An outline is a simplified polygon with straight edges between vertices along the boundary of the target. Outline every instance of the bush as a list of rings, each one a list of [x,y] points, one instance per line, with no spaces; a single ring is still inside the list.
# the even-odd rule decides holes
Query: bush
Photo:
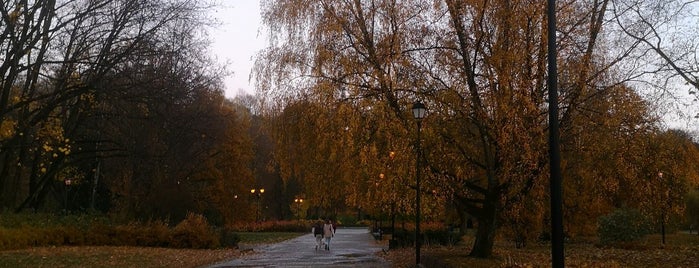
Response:
[[[219,234],[220,246],[223,247],[233,248],[237,248],[240,241],[240,236],[236,233],[227,228],[223,228],[219,230]]]
[[[204,216],[191,213],[188,213],[187,217],[172,230],[171,242],[169,246],[177,248],[194,248],[199,249],[212,248],[216,248],[220,246],[219,236],[215,234],[215,233],[208,223]]]
[[[97,217],[88,214],[53,217],[46,214],[6,214],[10,217],[0,217],[0,250],[28,248],[33,246],[94,245],[134,246],[151,247],[199,248],[236,247],[240,238],[228,228],[216,230],[212,229],[203,215],[190,214],[174,228],[170,228],[164,220],[156,220],[145,223],[133,222],[122,225],[112,225],[103,217]],[[282,230],[296,230],[310,232],[310,226],[301,221],[291,222],[266,223],[264,228]]]
[[[302,232],[300,233],[310,232],[312,224],[316,221],[308,220],[295,220],[293,221],[270,221],[251,223],[239,223],[227,226],[227,230],[228,229],[232,231],[243,232]]]
[[[170,233],[170,229],[166,221],[158,220],[156,221],[152,221],[147,223],[140,237],[141,241],[141,246],[163,247],[167,247],[169,239]]]
[[[422,232],[421,239],[423,245],[435,245],[452,246],[458,244],[462,239],[460,234],[446,230],[435,230],[429,229]],[[415,232],[396,228],[392,236],[393,242],[396,247],[406,247],[413,246],[415,241],[414,240]]]
[[[598,235],[601,243],[606,244],[618,242],[627,242],[639,239],[649,233],[648,225],[643,216],[638,210],[632,209],[618,209],[607,215],[600,217],[598,221]]]
[[[426,230],[423,235],[423,244],[427,245],[431,244],[435,244],[449,246],[453,246],[457,244],[461,241],[461,237],[460,233],[450,232],[447,230]]]
[[[97,223],[89,228],[87,233],[89,237],[88,242],[89,240],[91,245],[121,245],[117,241],[117,233],[116,227],[107,224]]]
[[[396,247],[409,247],[414,245],[414,233],[404,229],[395,229],[392,235],[392,240],[393,238]]]

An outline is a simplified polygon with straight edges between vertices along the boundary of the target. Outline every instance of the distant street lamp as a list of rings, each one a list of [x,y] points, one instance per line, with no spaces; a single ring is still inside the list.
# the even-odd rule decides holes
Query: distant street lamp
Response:
[[[661,209],[661,229],[662,245],[664,246],[666,241],[665,238],[665,231],[666,211],[667,207],[663,206]],[[658,175],[660,183],[659,185],[660,185],[664,186],[665,184],[663,180],[663,173],[659,171]],[[669,202],[669,195],[666,188],[665,195],[665,203]],[[661,199],[661,204],[663,203]]]
[[[72,179],[70,178],[66,178],[64,181],[64,183],[66,187],[64,202],[64,209],[67,214],[68,212],[68,199],[71,183],[72,185]]]
[[[413,116],[416,121],[417,125],[417,145],[416,147],[417,151],[416,164],[416,214],[415,223],[416,227],[415,232],[415,251],[416,255],[415,257],[417,266],[420,267],[420,248],[421,244],[420,237],[420,210],[421,212],[420,199],[421,190],[420,186],[422,150],[421,147],[421,139],[420,135],[421,129],[421,123],[426,114],[426,108],[424,104],[416,100],[412,107]]]
[[[261,217],[261,209],[262,211],[261,204],[261,197],[265,190],[262,188],[258,189],[254,189],[254,188],[250,191],[254,198],[255,197],[256,198],[258,207],[256,218],[256,221],[260,221]]]
[[[396,207],[396,180],[393,175],[391,178],[392,182],[391,209],[391,238],[389,241],[389,249],[396,247],[395,232]],[[394,151],[390,151],[389,156],[389,160],[391,161],[389,167],[389,171],[392,171],[392,163],[394,159],[396,154]]]
[[[297,216],[300,221],[301,215],[301,205],[303,202],[304,201],[303,198],[295,198],[294,201],[297,207]]]

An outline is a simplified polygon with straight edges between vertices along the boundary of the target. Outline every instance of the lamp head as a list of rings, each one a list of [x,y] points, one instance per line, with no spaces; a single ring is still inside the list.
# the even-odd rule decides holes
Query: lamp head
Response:
[[[425,117],[427,109],[426,108],[424,104],[419,101],[415,101],[417,102],[413,103],[412,110],[413,115],[416,120],[421,120]]]

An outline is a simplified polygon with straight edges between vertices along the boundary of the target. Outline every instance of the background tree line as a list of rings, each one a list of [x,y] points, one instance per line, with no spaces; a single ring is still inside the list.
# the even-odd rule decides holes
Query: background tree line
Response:
[[[187,0],[138,1],[128,0],[72,1],[16,1],[4,1],[0,6],[0,91],[0,200],[3,210],[19,211],[78,211],[97,210],[111,213],[125,220],[163,218],[179,221],[190,211],[204,214],[217,223],[251,218],[243,208],[250,203],[237,204],[236,195],[248,192],[252,179],[252,152],[251,117],[248,108],[224,98],[221,79],[226,71],[212,62],[207,52],[206,29],[214,24],[206,18],[212,3]]]

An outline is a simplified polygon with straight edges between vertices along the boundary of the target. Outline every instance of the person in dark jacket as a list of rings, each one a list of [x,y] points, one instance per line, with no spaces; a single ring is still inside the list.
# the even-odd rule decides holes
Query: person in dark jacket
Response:
[[[314,236],[316,239],[316,243],[315,250],[317,250],[323,246],[323,236],[324,238],[323,232],[324,230],[323,225],[321,221],[317,221],[313,226],[312,228],[312,232]]]

